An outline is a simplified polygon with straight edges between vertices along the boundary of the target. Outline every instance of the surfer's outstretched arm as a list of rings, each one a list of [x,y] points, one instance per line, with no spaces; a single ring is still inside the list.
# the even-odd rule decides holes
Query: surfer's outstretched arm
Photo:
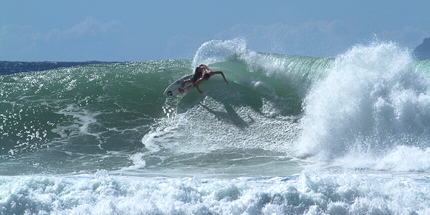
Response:
[[[222,71],[213,71],[211,75],[214,74],[221,74],[225,82],[225,83],[229,84],[228,83]]]
[[[199,84],[203,81],[205,80],[202,78],[201,78],[194,83],[194,84],[200,94],[202,94],[202,92],[199,88]]]
[[[202,92],[199,88],[197,84],[196,87],[199,93],[202,94]]]

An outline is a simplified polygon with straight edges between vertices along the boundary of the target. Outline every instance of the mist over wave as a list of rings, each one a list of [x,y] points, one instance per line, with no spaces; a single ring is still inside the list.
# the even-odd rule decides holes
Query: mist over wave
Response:
[[[352,48],[347,52],[337,57],[328,71],[327,77],[315,84],[312,88],[304,101],[304,116],[301,120],[301,135],[297,142],[297,148],[300,153],[315,155],[322,159],[340,159],[339,164],[347,166],[405,171],[418,171],[427,170],[430,166],[430,160],[428,159],[430,126],[430,101],[428,71],[424,74],[417,74],[414,61],[409,50],[403,49],[392,43],[375,42],[367,46],[358,45]]]

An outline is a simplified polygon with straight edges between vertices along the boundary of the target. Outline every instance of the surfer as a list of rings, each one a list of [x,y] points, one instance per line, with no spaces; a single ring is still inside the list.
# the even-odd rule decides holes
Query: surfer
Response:
[[[213,75],[217,74],[221,74],[225,82],[225,83],[229,84],[228,83],[222,71],[213,71],[209,69],[206,65],[202,64],[200,66],[196,67],[195,72],[192,78],[190,79],[184,80],[183,84],[182,82],[182,88],[186,82],[193,82],[194,85],[197,89],[200,94],[202,94],[202,92],[199,88],[198,85],[203,81],[207,81]]]

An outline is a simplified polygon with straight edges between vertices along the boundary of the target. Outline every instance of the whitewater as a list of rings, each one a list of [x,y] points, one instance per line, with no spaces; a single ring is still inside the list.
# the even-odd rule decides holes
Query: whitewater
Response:
[[[376,41],[357,45],[333,58],[326,58],[254,52],[248,49],[244,40],[213,40],[202,44],[192,59],[80,65],[39,71],[0,75],[0,161],[0,214],[430,214],[430,61],[416,61],[410,51],[392,42]],[[225,84],[221,77],[215,76],[200,85],[203,95],[193,90],[184,95],[173,97],[164,97],[164,89],[174,81],[193,72],[194,68],[203,63],[215,71],[223,71],[229,84]]]

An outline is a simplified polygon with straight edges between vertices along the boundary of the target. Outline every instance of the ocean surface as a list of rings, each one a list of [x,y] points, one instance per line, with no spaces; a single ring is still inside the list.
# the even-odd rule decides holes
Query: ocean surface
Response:
[[[378,41],[357,45],[333,58],[322,58],[292,55],[260,53],[247,49],[245,40],[235,39],[224,41],[210,41],[201,45],[193,59],[78,65],[39,71],[11,73],[0,75],[0,214],[289,214],[430,214],[430,61],[416,61],[410,51],[391,42]],[[172,82],[191,73],[199,64],[206,64],[213,70],[223,71],[229,84],[225,84],[221,76],[215,76],[200,85],[203,95],[193,90],[184,95],[166,98],[162,92]]]

